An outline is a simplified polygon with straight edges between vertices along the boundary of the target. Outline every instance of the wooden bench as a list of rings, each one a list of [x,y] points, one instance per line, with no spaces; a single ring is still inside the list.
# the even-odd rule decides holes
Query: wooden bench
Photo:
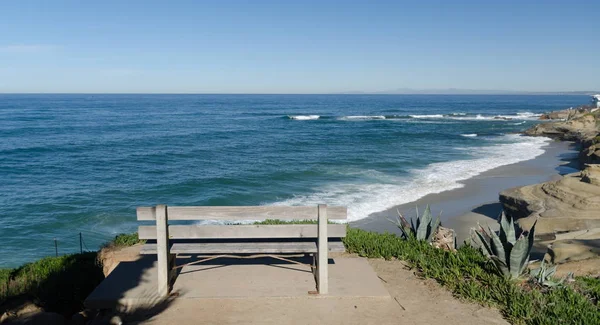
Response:
[[[343,220],[347,219],[347,209],[343,207],[329,207],[322,205],[311,207],[260,206],[216,207],[193,207],[157,205],[156,207],[137,207],[137,219],[141,221],[155,221],[157,226],[139,226],[139,238],[149,240],[141,250],[141,254],[157,254],[158,274],[158,293],[162,296],[168,296],[178,267],[176,263],[176,254],[195,255],[200,259],[197,263],[232,255],[248,258],[263,257],[267,256],[288,261],[284,256],[292,254],[309,254],[313,256],[312,270],[315,277],[318,294],[328,294],[328,252],[342,252],[346,249],[340,239],[346,236],[346,224],[328,224],[328,219]],[[318,220],[317,224],[245,225],[200,225],[196,224],[176,225],[169,225],[169,220],[216,220],[234,222],[262,221],[269,219],[274,219],[287,221],[296,220]]]

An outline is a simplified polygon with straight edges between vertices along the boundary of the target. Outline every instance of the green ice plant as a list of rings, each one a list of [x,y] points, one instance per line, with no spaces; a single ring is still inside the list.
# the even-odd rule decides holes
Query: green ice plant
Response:
[[[428,204],[422,216],[419,216],[418,206],[416,209],[416,225],[411,218],[410,224],[405,217],[398,211],[398,217],[396,222],[392,221],[402,232],[401,236],[405,239],[416,239],[431,242],[440,225],[440,220],[439,215],[435,220],[433,219],[429,205]]]
[[[506,277],[511,279],[515,279],[521,276],[528,266],[531,251],[533,246],[536,221],[527,233],[523,232],[517,237],[517,233],[513,219],[506,216],[503,212],[500,218],[500,230],[498,234],[488,227],[488,232],[481,226],[474,231],[473,242],[481,248],[484,255],[491,259],[497,270]]]
[[[556,271],[556,265],[548,267],[543,259],[542,260],[540,267],[530,271],[530,280],[535,283],[539,285],[552,288],[553,287],[558,287],[562,286],[565,281],[573,279],[573,273],[570,273],[566,276],[558,280],[553,277]]]

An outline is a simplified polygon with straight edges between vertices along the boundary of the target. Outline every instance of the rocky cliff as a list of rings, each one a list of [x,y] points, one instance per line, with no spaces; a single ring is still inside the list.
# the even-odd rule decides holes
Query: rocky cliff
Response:
[[[600,111],[592,112],[587,109],[575,109],[546,114],[540,119],[561,119],[539,124],[524,132],[528,136],[546,136],[560,140],[577,142],[580,146],[579,161],[582,171],[564,176],[559,179],[539,184],[509,189],[500,193],[500,201],[503,205],[506,214],[516,219],[523,228],[528,229],[537,218],[536,233],[539,239],[550,240],[549,255],[551,260],[556,263],[596,256],[600,241]]]
[[[553,113],[541,116],[544,119],[550,119],[550,117],[562,117],[559,121],[550,122],[539,124],[525,131],[524,134],[532,136],[544,136],[566,141],[575,141],[581,145],[580,160],[582,168],[586,164],[600,164],[600,110],[592,113],[587,110],[571,110],[572,113]]]

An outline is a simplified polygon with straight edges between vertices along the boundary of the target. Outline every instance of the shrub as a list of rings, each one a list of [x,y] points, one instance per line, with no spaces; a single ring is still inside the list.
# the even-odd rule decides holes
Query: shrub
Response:
[[[424,241],[431,242],[440,225],[440,220],[439,215],[434,221],[428,204],[421,218],[419,215],[418,208],[416,210],[416,223],[411,219],[409,224],[405,217],[398,211],[398,218],[397,222],[394,222],[401,231],[403,239],[409,239],[413,238]]]
[[[556,272],[557,266],[555,265],[547,267],[544,260],[542,260],[540,267],[536,269],[530,270],[530,281],[538,285],[548,287],[557,287],[562,286],[565,281],[573,278],[573,274],[571,273],[557,281],[553,276]]]
[[[526,235],[522,232],[517,238],[516,234],[517,230],[513,220],[502,213],[500,220],[500,230],[498,236],[490,227],[488,232],[481,226],[474,231],[473,241],[482,248],[482,252],[494,263],[498,272],[511,279],[515,279],[522,275],[528,266],[531,251],[533,246],[536,221]]]
[[[101,266],[97,263],[95,251],[86,253],[44,258],[32,263],[28,263],[16,269],[3,269],[0,273],[0,281],[2,281],[0,289],[0,303],[12,298],[24,295],[47,310],[69,315],[82,309],[84,300],[91,292],[104,278]]]
[[[114,247],[116,248],[132,246],[139,243],[145,243],[145,240],[140,240],[137,232],[132,233],[128,234],[122,233],[124,234],[118,234],[112,241],[105,244],[104,243],[104,247]]]

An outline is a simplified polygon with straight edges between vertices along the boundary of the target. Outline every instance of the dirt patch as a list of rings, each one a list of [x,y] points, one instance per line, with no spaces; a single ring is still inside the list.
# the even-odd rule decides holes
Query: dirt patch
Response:
[[[409,270],[403,261],[387,261],[380,259],[370,259],[369,262],[384,284],[391,296],[403,310],[401,324],[472,324],[510,324],[505,321],[497,310],[486,308],[479,305],[462,301],[456,298],[448,291],[432,280],[424,280],[417,277],[413,271]]]

